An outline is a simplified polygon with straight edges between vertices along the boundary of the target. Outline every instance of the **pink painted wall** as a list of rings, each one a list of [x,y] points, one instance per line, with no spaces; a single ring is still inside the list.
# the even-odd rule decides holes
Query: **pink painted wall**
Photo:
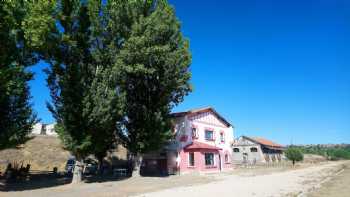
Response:
[[[176,133],[176,139],[180,145],[178,150],[179,152],[179,167],[180,173],[186,172],[197,171],[220,171],[219,153],[221,158],[221,164],[222,170],[228,169],[232,169],[232,153],[231,144],[233,141],[233,127],[229,125],[229,127],[224,124],[215,116],[211,112],[207,112],[191,116],[187,116],[176,119],[175,131]],[[187,151],[186,153],[183,149],[194,141],[196,141],[208,144],[223,149],[214,154],[215,164],[215,168],[209,168],[205,166],[204,150],[200,151],[201,150],[194,151],[195,163],[195,167],[190,167],[188,164],[189,160]],[[214,131],[214,140],[205,140],[205,129],[210,129]],[[192,138],[192,127],[197,128],[198,138]],[[220,137],[220,133],[223,133],[225,140],[221,141]],[[225,154],[229,155],[228,162],[225,162]]]
[[[180,166],[180,173],[192,172],[197,171],[202,171],[206,172],[213,171],[218,171],[220,170],[219,163],[220,165],[219,158],[219,152],[217,151],[209,151],[197,150],[193,151],[194,155],[194,166],[189,166],[189,152],[185,151],[182,150],[179,155],[180,155],[181,159]],[[204,153],[205,153],[208,152],[214,153],[214,165],[212,166],[206,166],[205,163],[205,158]]]

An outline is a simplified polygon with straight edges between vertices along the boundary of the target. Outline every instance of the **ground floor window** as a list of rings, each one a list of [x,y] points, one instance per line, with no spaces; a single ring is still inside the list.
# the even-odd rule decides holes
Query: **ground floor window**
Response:
[[[189,154],[189,166],[194,166],[195,165],[194,160],[194,154],[195,153],[191,152]]]
[[[205,153],[205,165],[210,166],[214,165],[214,153]]]

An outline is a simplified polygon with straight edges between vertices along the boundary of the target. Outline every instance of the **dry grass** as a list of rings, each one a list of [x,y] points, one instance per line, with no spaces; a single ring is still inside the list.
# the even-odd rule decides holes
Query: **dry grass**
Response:
[[[63,170],[66,162],[69,156],[69,152],[63,149],[62,145],[60,141],[57,137],[49,136],[34,136],[34,138],[30,140],[20,148],[8,149],[0,151],[0,167],[3,171],[8,162],[14,163],[12,162],[22,163],[23,161],[23,165],[31,164],[31,170],[52,170],[55,166],[59,170]]]
[[[313,197],[348,197],[350,194],[350,186],[349,188],[350,182],[350,162],[347,162],[341,166],[341,170],[338,169],[338,173],[334,173],[336,174],[332,177],[329,177],[329,180],[322,184],[321,187],[312,192],[308,194],[308,196]]]
[[[63,171],[67,160],[69,157],[69,152],[63,149],[63,147],[59,138],[52,136],[37,135],[20,147],[18,148],[8,149],[0,151],[0,172],[3,172],[9,162],[13,163],[16,162],[20,164],[20,166],[22,162],[24,166],[27,164],[31,164],[31,170],[49,171],[56,167],[58,168],[58,171]],[[113,151],[108,156],[124,160],[126,159],[127,151],[124,147],[119,146],[117,150]]]

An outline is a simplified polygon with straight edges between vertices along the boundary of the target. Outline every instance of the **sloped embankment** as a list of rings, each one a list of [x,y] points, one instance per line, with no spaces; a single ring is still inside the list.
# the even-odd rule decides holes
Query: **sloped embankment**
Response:
[[[56,167],[60,170],[64,170],[65,164],[69,156],[69,152],[63,149],[62,145],[59,138],[51,136],[35,136],[19,148],[9,149],[4,150],[0,151],[0,167],[2,172],[6,166],[8,162],[16,162],[20,164],[23,162],[24,165],[31,164],[31,170],[51,170]]]

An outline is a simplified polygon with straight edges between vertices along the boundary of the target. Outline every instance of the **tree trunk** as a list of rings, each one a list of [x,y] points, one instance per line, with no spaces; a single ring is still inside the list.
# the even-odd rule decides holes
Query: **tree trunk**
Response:
[[[132,177],[138,177],[142,176],[140,174],[142,159],[142,158],[141,154],[135,154],[137,155],[133,157],[133,170]]]
[[[98,173],[99,175],[103,175],[104,171],[103,158],[105,157],[100,157],[100,156],[96,159],[98,159]]]
[[[295,160],[292,160],[293,166],[294,168],[295,164]]]
[[[81,183],[83,178],[83,161],[81,160],[76,160],[73,174],[72,182],[71,182],[72,184]]]

